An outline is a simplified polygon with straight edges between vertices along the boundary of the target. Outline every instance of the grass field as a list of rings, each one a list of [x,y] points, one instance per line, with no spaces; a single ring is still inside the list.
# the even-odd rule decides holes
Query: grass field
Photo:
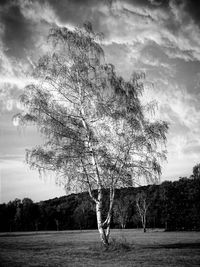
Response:
[[[99,240],[98,232],[95,229],[90,231],[72,231],[50,232],[43,232],[33,233],[35,232],[0,234],[0,266],[24,267],[31,266],[43,267],[48,266],[118,266],[146,266],[150,267],[159,266],[165,267],[172,266],[177,267],[190,266],[200,266],[200,232],[175,232],[149,231],[145,234],[140,230],[111,230],[112,244],[111,248],[107,251],[102,249]]]

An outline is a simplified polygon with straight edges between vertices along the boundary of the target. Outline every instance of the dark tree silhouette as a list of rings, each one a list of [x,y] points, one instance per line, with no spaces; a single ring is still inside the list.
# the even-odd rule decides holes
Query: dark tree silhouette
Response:
[[[120,194],[120,195],[115,201],[113,211],[114,217],[114,221],[115,221],[120,225],[122,229],[125,229],[126,227],[126,225],[130,215],[130,211],[133,201],[134,198],[129,195],[124,195]]]
[[[138,193],[145,192],[148,196],[148,203],[151,203],[148,210],[147,220],[150,227],[163,228],[166,226],[166,230],[200,230],[200,179],[190,179],[182,178],[178,181],[170,182],[164,182],[160,185],[147,186],[132,188],[134,187],[116,189],[115,203],[125,203],[126,206],[125,211],[129,210],[127,219],[127,213],[122,210],[121,216],[125,215],[127,229],[138,227],[139,216],[136,212],[135,198]],[[53,230],[88,229],[95,229],[97,225],[95,211],[95,203],[92,202],[88,193],[84,192],[85,193],[73,194],[37,203],[33,203],[30,199],[21,200],[17,199],[6,204],[0,204],[0,232],[17,231]],[[103,208],[109,209],[109,188],[104,194]],[[116,219],[116,206],[114,206],[114,216],[112,222],[112,227],[117,228],[120,221],[117,215]],[[26,206],[26,209],[22,204],[23,202]]]
[[[200,164],[196,164],[193,168],[193,176],[192,174],[193,178],[198,179],[200,179]]]

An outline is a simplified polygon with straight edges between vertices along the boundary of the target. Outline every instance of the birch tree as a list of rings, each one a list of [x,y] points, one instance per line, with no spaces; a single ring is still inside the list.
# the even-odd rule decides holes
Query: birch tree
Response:
[[[122,229],[125,229],[129,216],[132,199],[131,198],[128,194],[127,196],[121,195],[123,196],[119,195],[121,196],[117,199],[115,201],[113,209],[113,216],[115,221],[118,222]]]
[[[143,231],[146,232],[146,223],[147,213],[149,206],[149,204],[147,200],[147,196],[146,193],[142,192],[136,195],[136,206],[142,223]]]
[[[106,62],[99,34],[94,33],[90,23],[86,23],[82,28],[77,28],[73,31],[66,28],[52,28],[49,34],[48,42],[51,47],[46,55],[40,58],[33,74],[34,82],[26,87],[20,101],[25,107],[24,112],[16,115],[14,119],[22,125],[31,123],[36,125],[45,139],[44,144],[27,151],[26,158],[31,167],[40,170],[48,170],[56,173],[57,181],[64,186],[68,192],[88,190],[90,196],[96,206],[97,225],[103,245],[108,246],[109,242],[111,217],[115,192],[115,188],[132,184],[135,177],[145,176],[148,182],[157,180],[161,172],[160,161],[165,158],[165,148],[166,134],[168,127],[166,122],[160,121],[150,122],[145,116],[147,107],[142,105],[140,100],[143,90],[143,84],[140,80],[141,74],[134,74],[128,82],[116,74],[114,66]],[[103,194],[103,188],[109,188],[110,201],[106,216],[102,216]]]

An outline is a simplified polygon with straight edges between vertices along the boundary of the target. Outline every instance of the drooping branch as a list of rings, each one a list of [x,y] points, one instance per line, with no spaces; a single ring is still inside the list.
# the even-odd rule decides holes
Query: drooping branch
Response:
[[[52,51],[40,59],[33,73],[36,83],[28,86],[20,99],[27,111],[17,116],[22,125],[32,123],[37,126],[45,139],[43,146],[33,149],[27,153],[28,163],[33,167],[40,169],[54,170],[61,181],[68,189],[74,188],[78,190],[88,190],[90,196],[96,204],[97,220],[98,228],[104,243],[108,244],[111,217],[116,187],[133,185],[133,178],[143,176],[148,181],[156,181],[161,173],[160,161],[165,158],[166,152],[162,149],[165,143],[168,126],[166,122],[158,121],[152,123],[145,117],[147,108],[142,105],[140,98],[144,89],[143,83],[144,75],[135,73],[128,81],[117,75],[114,66],[105,62],[104,53],[98,41],[98,36],[93,31],[90,23],[86,23],[83,28],[78,28],[72,31],[66,28],[54,28],[50,32],[48,41]],[[109,198],[110,202],[107,216],[102,221],[103,189],[108,187],[110,191]],[[97,188],[97,197],[92,191]]]

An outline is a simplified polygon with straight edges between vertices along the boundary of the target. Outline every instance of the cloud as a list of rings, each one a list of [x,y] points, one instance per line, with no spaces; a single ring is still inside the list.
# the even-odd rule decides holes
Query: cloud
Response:
[[[49,24],[54,24],[58,23],[58,19],[56,15],[54,10],[48,2],[26,1],[20,0],[22,1],[19,1],[20,10],[24,17],[30,21],[34,22],[37,24],[43,22],[45,22]]]
[[[200,46],[200,31],[198,26],[189,14],[185,12],[184,5],[178,5],[175,1],[171,1],[167,8],[158,8],[153,9],[149,6],[136,5],[125,1],[116,1],[112,8],[110,10],[105,8],[101,10],[104,14],[104,19],[100,21],[100,25],[105,35],[105,43],[131,44],[138,43],[142,46],[151,44],[152,42],[163,48],[163,51],[171,58],[180,58],[187,61],[189,60],[200,59],[199,44]]]
[[[199,24],[200,18],[199,5],[199,1],[195,1],[187,0],[184,1],[182,0],[183,7],[185,12],[190,16],[191,16],[194,21],[198,26]]]
[[[164,1],[160,0],[149,0],[149,2],[153,5],[158,6],[162,5],[162,2]]]
[[[56,17],[53,11],[48,4],[40,4],[36,2],[19,0],[20,1],[8,1],[2,6],[0,6],[0,13],[1,17],[0,22],[0,105],[0,112],[8,110],[10,111],[14,108],[21,108],[18,99],[19,96],[26,85],[32,82],[31,73],[35,63],[40,55],[47,51],[46,38],[50,26],[47,26],[48,23],[52,23]]]
[[[197,143],[197,144],[185,147],[183,150],[184,153],[187,154],[187,155],[192,153],[193,154],[200,154],[200,143]]]
[[[5,7],[0,9],[1,19],[0,18],[1,23],[3,26],[3,33],[2,38],[4,45],[5,48],[6,46],[6,54],[19,58],[23,57],[25,49],[29,49],[32,46],[33,40],[32,41],[31,27],[30,23],[28,23],[22,14],[19,6],[17,5],[13,5],[9,4]]]
[[[161,110],[160,111],[160,117],[162,117],[164,112],[167,116],[167,120],[171,123],[178,123],[187,127],[188,129],[193,130],[194,124],[200,130],[200,121],[199,98],[195,95],[191,94],[186,88],[181,86],[177,83],[163,84],[161,79],[158,83],[155,82],[153,87],[147,87],[144,93],[144,97],[149,100],[153,99],[157,100],[160,105]]]
[[[141,44],[141,46],[147,45],[152,42],[160,46],[162,46],[168,56],[174,58],[178,57],[186,60],[199,59],[199,54],[200,34],[198,25],[189,12],[186,12],[186,7],[190,4],[178,4],[178,1],[170,1],[166,4],[162,1],[119,1],[115,1],[109,6],[106,2],[92,1],[61,1],[57,2],[53,1],[36,1],[21,0],[13,2],[9,1],[7,3],[16,3],[7,5],[2,15],[2,22],[5,28],[5,32],[4,41],[8,47],[13,46],[7,51],[20,55],[27,46],[30,48],[33,44],[38,43],[34,39],[37,29],[40,40],[42,33],[47,35],[49,27],[56,24],[62,26],[80,25],[86,20],[90,20],[93,24],[96,30],[104,31],[105,37],[105,44],[114,42],[120,44]],[[18,27],[18,35],[12,30],[14,25]],[[44,39],[39,42],[42,43]],[[19,47],[23,49],[19,50]]]
[[[169,133],[167,137],[168,162],[163,169],[163,179],[171,179],[171,175],[175,178],[185,175],[190,176],[192,168],[199,160],[200,134],[200,109],[199,104],[200,98],[196,94],[192,94],[187,88],[174,81],[167,84],[163,83],[162,78],[157,82],[155,81],[153,86],[146,85],[146,89],[144,93],[144,97],[146,101],[157,100],[158,104],[158,109],[156,113],[156,119],[165,120],[169,122]]]
[[[46,200],[57,196],[58,197],[65,195],[64,189],[55,185],[55,179],[39,179],[38,172],[29,169],[21,160],[12,158],[8,160],[6,159],[1,161],[1,176],[0,193],[1,191],[0,198],[0,202],[7,202],[16,198],[22,199],[26,197],[30,198],[34,201]]]
[[[200,57],[200,34],[198,6],[196,1],[163,1],[159,0],[111,1],[74,1],[62,0],[58,1],[50,0],[36,1],[24,0],[6,1],[0,3],[0,92],[0,102],[1,108],[9,113],[17,108],[21,108],[16,100],[24,86],[31,81],[28,75],[40,56],[47,51],[46,37],[50,28],[54,25],[73,27],[81,24],[86,20],[91,21],[95,30],[104,33],[103,47],[105,51],[107,61],[114,64],[118,73],[128,80],[132,71],[146,71],[146,90],[145,95],[146,99],[157,99],[159,106],[157,118],[166,120],[170,122],[170,130],[168,146],[169,154],[169,164],[176,173],[181,173],[181,165],[191,168],[190,164],[197,160],[199,143],[195,143],[200,134],[199,79],[198,72]],[[179,165],[175,167],[176,158],[179,158]],[[190,163],[187,162],[188,152]],[[173,172],[167,167],[169,173]]]
[[[4,26],[4,41],[9,53],[19,56],[23,56],[25,50],[34,50],[34,46],[40,47],[44,41],[43,35],[48,35],[48,30],[52,25],[69,26],[75,26],[80,25],[86,20],[90,20],[96,30],[104,31],[105,37],[104,44],[110,44],[115,43],[122,44],[137,45],[145,46],[152,42],[163,47],[163,49],[169,57],[174,58],[178,57],[187,60],[199,59],[199,54],[200,34],[198,26],[186,10],[184,4],[180,5],[177,1],[169,1],[168,5],[164,5],[163,1],[115,1],[109,6],[106,2],[92,1],[61,1],[57,2],[53,1],[36,1],[21,0],[13,2],[8,1],[9,4],[2,10],[2,23]],[[18,35],[13,30],[15,25],[18,29]]]

